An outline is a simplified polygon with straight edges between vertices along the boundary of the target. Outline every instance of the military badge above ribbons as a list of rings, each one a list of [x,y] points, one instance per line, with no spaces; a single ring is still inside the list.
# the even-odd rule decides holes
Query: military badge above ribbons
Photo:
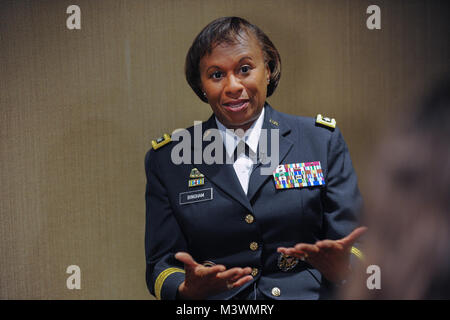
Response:
[[[297,188],[317,186],[325,185],[325,182],[321,166],[320,161],[313,161],[315,162],[298,163],[286,164],[282,164],[277,167],[273,173],[276,189],[280,189]]]
[[[193,168],[190,173],[188,187],[192,187],[204,185],[204,176],[197,168]]]

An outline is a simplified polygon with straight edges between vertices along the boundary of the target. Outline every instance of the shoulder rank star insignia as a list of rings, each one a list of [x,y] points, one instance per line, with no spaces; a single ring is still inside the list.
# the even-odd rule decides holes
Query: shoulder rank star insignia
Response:
[[[171,138],[169,134],[164,134],[163,137],[158,138],[155,142],[155,140],[152,140],[152,146],[154,150],[155,150],[165,145],[170,142],[171,142]]]
[[[319,113],[316,118],[316,123],[319,124],[329,127],[334,129],[336,126],[336,121],[334,118],[322,117],[321,113],[320,115]]]
[[[204,185],[204,176],[197,168],[193,168],[190,173],[188,187],[193,187],[197,186]]]
[[[286,272],[292,269],[297,265],[299,260],[297,258],[283,254],[284,253],[281,253],[278,259],[278,265],[279,269],[285,272]]]

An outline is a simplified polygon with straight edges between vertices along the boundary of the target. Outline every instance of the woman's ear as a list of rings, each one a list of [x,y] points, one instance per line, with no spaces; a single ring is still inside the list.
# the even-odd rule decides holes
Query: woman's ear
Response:
[[[271,80],[270,81],[271,77],[271,72],[269,67],[269,63],[267,61],[265,64],[265,74],[267,81],[268,85],[269,84]]]

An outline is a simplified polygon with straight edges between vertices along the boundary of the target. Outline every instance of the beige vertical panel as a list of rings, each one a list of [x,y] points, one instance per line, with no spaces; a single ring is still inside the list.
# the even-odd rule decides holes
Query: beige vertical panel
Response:
[[[75,1],[81,8],[81,30],[67,30],[66,25],[66,9],[73,1],[0,1],[0,211],[0,299],[150,299],[145,283],[144,235],[144,198],[145,178],[143,160],[151,140],[173,129],[192,125],[194,120],[205,120],[210,114],[209,106],[199,101],[185,82],[183,71],[185,54],[196,34],[214,18],[230,15],[242,16],[261,27],[271,38],[281,53],[283,64],[282,79],[278,90],[269,100],[277,109],[290,113],[311,116],[320,113],[335,117],[347,140],[363,191],[369,182],[365,180],[364,167],[372,145],[383,130],[383,122],[412,97],[416,97],[440,71],[449,71],[449,48],[445,1],[376,1],[382,11],[382,30],[370,31],[365,26],[369,1],[265,1],[85,1]],[[81,267],[81,290],[67,290],[65,268],[73,264]]]

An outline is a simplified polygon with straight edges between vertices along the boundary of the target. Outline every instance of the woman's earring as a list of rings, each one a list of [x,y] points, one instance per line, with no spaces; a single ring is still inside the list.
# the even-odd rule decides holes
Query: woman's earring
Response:
[[[270,83],[270,79],[268,77],[267,82],[268,83]]]
[[[206,97],[206,92],[203,92],[203,96]]]

